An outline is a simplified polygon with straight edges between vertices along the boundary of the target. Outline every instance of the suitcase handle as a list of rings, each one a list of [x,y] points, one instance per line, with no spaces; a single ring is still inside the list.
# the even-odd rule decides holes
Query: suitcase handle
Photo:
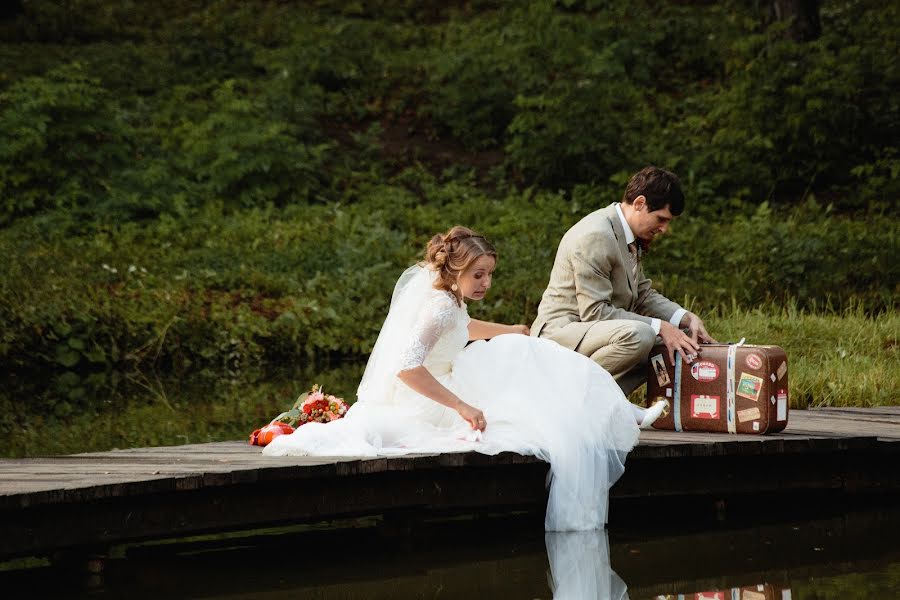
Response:
[[[705,342],[701,343],[701,346],[729,346],[733,345],[737,346],[741,346],[745,344],[746,338],[742,337],[738,342],[725,342],[709,343]]]

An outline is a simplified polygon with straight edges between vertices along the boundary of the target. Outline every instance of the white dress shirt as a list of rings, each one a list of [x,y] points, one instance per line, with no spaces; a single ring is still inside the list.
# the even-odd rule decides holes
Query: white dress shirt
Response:
[[[626,241],[626,245],[635,242],[636,238],[629,225],[625,217],[620,204],[616,204],[615,208],[620,219],[625,233]],[[683,308],[678,308],[669,320],[670,323],[676,327],[678,327],[683,317],[688,311]],[[652,318],[651,325],[652,329],[658,336],[661,326],[661,320],[657,318]]]

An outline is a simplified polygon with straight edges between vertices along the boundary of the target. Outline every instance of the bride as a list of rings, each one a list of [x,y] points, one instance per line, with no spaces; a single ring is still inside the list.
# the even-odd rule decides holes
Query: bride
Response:
[[[625,457],[638,441],[639,429],[648,427],[668,407],[664,400],[646,410],[630,403],[610,374],[588,358],[548,340],[529,336],[525,325],[505,325],[470,319],[465,300],[482,300],[490,287],[498,253],[487,239],[459,225],[430,239],[423,262],[407,269],[396,283],[389,312],[378,337],[357,392],[358,400],[342,419],[325,424],[310,422],[289,435],[277,436],[263,451],[265,455],[366,456],[467,451],[494,454],[507,451],[536,456],[550,463],[552,473],[544,528],[549,531],[588,530],[605,527],[609,489],[623,473]]]

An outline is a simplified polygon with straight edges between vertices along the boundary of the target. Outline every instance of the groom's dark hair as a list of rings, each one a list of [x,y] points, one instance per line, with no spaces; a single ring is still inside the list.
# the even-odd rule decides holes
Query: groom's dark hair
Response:
[[[626,187],[622,202],[630,205],[639,196],[643,195],[651,212],[668,206],[674,217],[679,215],[684,211],[685,200],[678,177],[672,172],[653,166],[648,166],[632,176]]]

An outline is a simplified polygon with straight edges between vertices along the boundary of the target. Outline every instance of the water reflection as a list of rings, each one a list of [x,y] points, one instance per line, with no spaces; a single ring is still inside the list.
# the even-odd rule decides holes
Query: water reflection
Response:
[[[530,599],[733,600],[809,600],[827,598],[855,599],[900,597],[900,511],[894,508],[884,512],[853,513],[824,519],[745,526],[693,532],[660,530],[646,534],[618,528],[609,532],[545,533],[540,530],[542,516],[460,519],[417,525],[411,531],[386,521],[341,530],[315,529],[261,533],[251,536],[122,546],[108,561],[101,577],[66,578],[51,567],[0,569],[0,588],[5,592],[23,591],[34,597],[128,597],[132,600],[166,597],[233,599],[313,599],[320,600],[522,598]]]
[[[719,590],[679,594],[658,595],[653,600],[683,600],[687,599],[694,600],[793,600],[791,588],[780,588],[767,584],[757,584],[757,585],[738,588],[737,587],[724,590]]]
[[[627,586],[611,568],[607,531],[582,532],[549,532],[545,534],[545,542],[550,568],[550,584],[554,600],[578,600],[588,598],[607,598],[613,600],[628,599]]]

